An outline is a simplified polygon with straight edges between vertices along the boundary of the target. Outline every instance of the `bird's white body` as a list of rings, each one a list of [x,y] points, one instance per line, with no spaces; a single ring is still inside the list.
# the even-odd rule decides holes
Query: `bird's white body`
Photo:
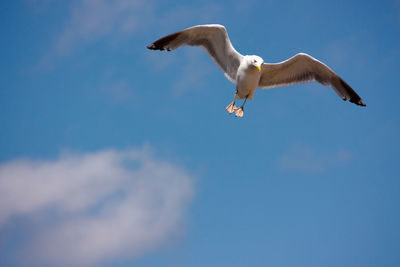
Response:
[[[325,64],[306,54],[300,53],[285,61],[278,63],[264,63],[263,59],[257,56],[243,56],[235,50],[230,41],[224,25],[210,24],[191,27],[164,37],[147,46],[148,49],[157,50],[165,50],[170,51],[178,48],[184,45],[202,47],[230,81],[236,84],[236,92],[233,102],[225,109],[230,113],[235,112],[236,116],[242,117],[244,103],[240,108],[236,108],[235,103],[235,99],[253,99],[253,95],[257,88],[266,89],[285,86],[314,81],[333,88],[339,97],[361,106],[365,106],[364,102],[350,86],[345,82]]]
[[[240,65],[239,66],[236,77],[237,77],[236,83],[237,95],[237,99],[243,99],[247,98],[253,100],[253,95],[256,90],[258,86],[261,75],[259,70],[253,65],[253,58],[261,59],[256,56],[245,56]]]

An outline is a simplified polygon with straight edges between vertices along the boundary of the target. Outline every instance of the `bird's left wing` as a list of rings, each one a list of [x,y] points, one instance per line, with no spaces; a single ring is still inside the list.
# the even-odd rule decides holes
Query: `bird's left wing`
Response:
[[[198,25],[169,35],[162,38],[147,46],[148,49],[157,50],[165,50],[170,51],[178,48],[183,45],[194,46],[199,46],[204,49],[231,82],[236,83],[236,76],[239,65],[243,56],[235,50],[230,41],[228,35],[224,26],[215,24],[210,25]]]
[[[354,90],[326,65],[314,58],[304,53],[300,53],[285,61],[273,64],[265,63],[262,66],[262,72],[258,88],[265,89],[279,87],[308,82],[317,81],[323,85],[332,87],[339,96],[344,100],[348,100],[351,102],[361,106],[367,106],[364,102]]]

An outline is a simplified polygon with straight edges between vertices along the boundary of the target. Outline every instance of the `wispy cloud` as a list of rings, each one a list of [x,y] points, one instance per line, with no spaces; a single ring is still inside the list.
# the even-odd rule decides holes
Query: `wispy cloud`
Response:
[[[146,29],[154,20],[155,12],[152,1],[137,0],[133,1],[127,0],[80,0],[71,2],[69,14],[60,31],[54,38],[50,47],[43,56],[38,63],[39,68],[47,68],[51,67],[55,59],[68,55],[79,48],[96,43],[100,41],[104,41],[111,45],[114,45],[122,40],[131,38],[135,34]]]
[[[32,222],[31,232],[25,246],[20,248],[24,261],[61,266],[88,266],[119,257],[132,258],[156,247],[178,232],[181,225],[184,211],[193,193],[193,184],[189,174],[183,169],[175,164],[155,159],[148,149],[122,151],[110,150],[84,154],[65,154],[55,161],[43,160],[20,159],[0,164],[0,230],[17,218],[23,218],[28,222]]]
[[[160,16],[156,7],[153,1],[135,0],[80,0],[73,2],[69,16],[65,23],[63,28],[55,38],[52,53],[64,54],[69,52],[79,45],[93,43],[100,40],[106,40],[111,43],[117,40],[127,37],[132,37],[132,33],[143,32],[147,29],[170,29],[173,27],[192,26],[191,24],[207,23],[218,18],[220,7],[215,4],[209,4],[196,8],[183,6],[172,10]]]
[[[339,150],[335,152],[331,153],[319,153],[309,145],[300,144],[296,144],[290,148],[287,152],[278,159],[277,163],[279,168],[284,171],[300,172],[311,173],[319,173],[323,172],[329,168],[348,162],[351,158],[351,152],[347,150]]]
[[[66,23],[64,28],[61,33],[57,38],[55,43],[55,47],[58,52],[65,52],[72,48],[76,45],[82,43],[88,43],[93,42],[105,37],[110,37],[117,38],[122,35],[131,34],[147,24],[141,22],[147,17],[152,15],[151,3],[146,1],[138,0],[133,1],[127,0],[84,0],[76,2],[72,9],[71,15]]]

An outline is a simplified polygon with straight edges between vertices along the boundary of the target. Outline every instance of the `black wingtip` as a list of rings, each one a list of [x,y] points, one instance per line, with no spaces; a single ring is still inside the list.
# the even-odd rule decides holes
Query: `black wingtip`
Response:
[[[357,104],[355,105],[364,106],[365,108],[366,104],[365,103],[361,98],[346,82],[341,79],[339,80],[341,84],[346,90],[350,97],[349,101],[352,103]],[[344,98],[344,100],[347,100],[347,98]]]
[[[153,50],[161,50],[161,51],[165,50],[169,51],[173,50],[170,47],[170,43],[176,39],[179,35],[182,32],[178,32],[166,36],[158,40],[147,46],[148,49]]]
[[[154,43],[151,44],[146,47],[151,50],[156,50],[156,45],[155,47]]]
[[[350,99],[349,101],[357,105],[361,106],[366,107],[366,106],[365,102],[361,99],[356,100]]]
[[[147,48],[151,50],[158,50],[162,51],[166,49],[165,48],[156,44],[157,43],[153,43],[147,46]],[[167,48],[167,51],[169,51],[171,50]]]

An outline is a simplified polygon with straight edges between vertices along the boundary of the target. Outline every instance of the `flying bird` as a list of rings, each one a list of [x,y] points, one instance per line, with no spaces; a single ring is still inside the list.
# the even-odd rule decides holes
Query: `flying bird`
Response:
[[[332,87],[341,98],[361,106],[367,106],[364,102],[354,90],[332,70],[328,66],[309,55],[304,53],[300,53],[280,63],[265,63],[261,57],[254,55],[242,55],[235,50],[231,43],[224,25],[212,24],[207,25],[197,25],[163,37],[147,46],[148,49],[155,50],[165,50],[170,51],[185,45],[190,46],[199,46],[204,49],[229,80],[236,85],[236,91],[232,103],[225,108],[231,115],[234,111],[237,117],[243,117],[245,102],[249,99],[253,100],[254,93],[257,88],[266,89],[316,81],[326,86]],[[235,104],[236,99],[244,99],[243,103],[238,109]]]

